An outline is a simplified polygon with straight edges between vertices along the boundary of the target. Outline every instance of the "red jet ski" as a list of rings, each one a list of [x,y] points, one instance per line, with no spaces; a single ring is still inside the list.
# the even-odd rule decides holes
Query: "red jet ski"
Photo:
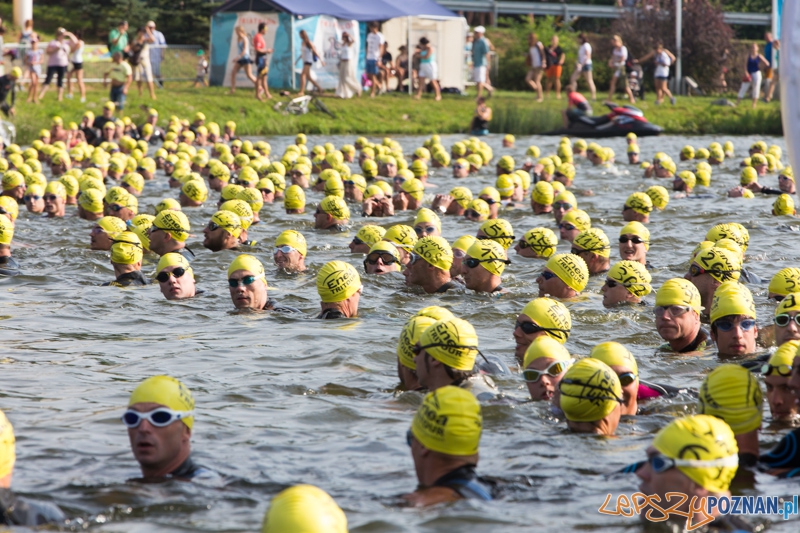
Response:
[[[662,127],[653,124],[648,121],[641,110],[631,105],[620,106],[606,101],[605,105],[611,110],[608,114],[596,117],[588,116],[571,117],[569,127],[545,132],[544,135],[574,136],[588,138],[623,137],[632,132],[639,136],[653,136],[658,135],[663,131]]]

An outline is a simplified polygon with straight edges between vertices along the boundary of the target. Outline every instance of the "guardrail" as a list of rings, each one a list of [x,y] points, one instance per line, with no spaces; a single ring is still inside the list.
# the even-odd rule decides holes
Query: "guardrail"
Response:
[[[529,2],[496,1],[491,0],[436,0],[440,5],[454,11],[464,11],[493,13],[495,22],[498,14],[523,15],[529,14],[563,16],[567,18],[578,16],[582,17],[605,18],[619,18],[628,8],[609,6],[563,3]],[[723,12],[723,20],[729,24],[770,26],[772,22],[772,16],[768,13],[753,13]]]

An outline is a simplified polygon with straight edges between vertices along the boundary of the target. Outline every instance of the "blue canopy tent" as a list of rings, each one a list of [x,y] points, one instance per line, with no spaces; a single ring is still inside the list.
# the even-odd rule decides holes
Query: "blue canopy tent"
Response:
[[[464,20],[432,0],[229,0],[214,12],[211,23],[210,80],[213,85],[228,85],[233,61],[238,54],[233,30],[236,25],[242,25],[251,40],[260,21],[268,24],[267,47],[274,50],[270,60],[268,82],[271,87],[296,87],[298,79],[296,65],[300,50],[299,30],[305,29],[327,64],[330,58],[333,65],[337,60],[335,46],[343,28],[355,38],[359,47],[358,72],[364,71],[366,21],[394,21],[393,42],[404,42],[408,47],[415,24],[413,20],[426,20],[428,30],[434,22]],[[314,68],[322,87],[330,88],[337,74],[326,64],[326,69]],[[456,32],[448,32],[449,44],[454,44]],[[237,78],[237,85],[248,85],[247,78]],[[398,38],[398,22],[402,19],[403,34]],[[459,35],[458,47],[463,49],[463,35]],[[458,22],[454,27],[464,25]]]

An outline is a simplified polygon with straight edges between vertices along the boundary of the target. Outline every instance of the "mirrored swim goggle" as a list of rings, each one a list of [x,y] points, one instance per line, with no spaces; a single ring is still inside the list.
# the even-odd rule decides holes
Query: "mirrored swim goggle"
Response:
[[[152,425],[156,427],[165,427],[176,421],[188,418],[194,416],[194,411],[175,411],[165,407],[160,407],[153,410],[145,412],[141,412],[130,409],[126,410],[121,418],[124,424],[129,428],[136,428],[141,424],[142,420],[146,420]]]
[[[547,375],[553,377],[561,375],[571,366],[575,359],[571,359],[567,361],[555,361],[542,370],[530,369],[526,369],[522,370],[523,379],[529,383],[535,383],[539,381],[542,376]]]
[[[257,276],[250,275],[245,276],[240,279],[229,278],[228,280],[230,288],[236,288],[241,285],[248,286],[254,283],[256,280],[265,278],[265,274],[261,274]]]

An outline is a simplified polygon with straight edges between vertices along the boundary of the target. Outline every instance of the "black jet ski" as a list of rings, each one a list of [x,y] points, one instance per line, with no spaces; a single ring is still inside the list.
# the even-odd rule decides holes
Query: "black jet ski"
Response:
[[[631,105],[620,106],[606,101],[605,105],[611,110],[608,114],[596,117],[586,116],[570,117],[569,127],[546,132],[545,135],[573,136],[587,138],[623,137],[632,132],[640,137],[658,135],[663,131],[662,127],[650,123],[645,117],[641,110]]]

